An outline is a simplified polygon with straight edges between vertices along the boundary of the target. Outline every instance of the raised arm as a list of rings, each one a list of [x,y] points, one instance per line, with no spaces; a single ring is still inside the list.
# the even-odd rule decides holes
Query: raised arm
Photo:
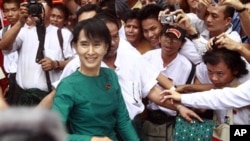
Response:
[[[220,4],[224,5],[228,5],[234,7],[238,13],[240,18],[241,26],[248,37],[250,37],[250,13],[248,8],[250,8],[250,7],[248,7],[244,4],[240,2],[242,1],[236,0],[221,0],[220,3]]]
[[[11,46],[14,42],[20,30],[26,22],[27,19],[29,14],[28,13],[28,9],[25,5],[28,3],[26,2],[25,2],[21,4],[20,9],[20,17],[16,24],[14,24],[8,31],[7,30],[3,36],[1,41],[0,42],[0,49],[5,50],[11,50],[12,48],[12,46]]]

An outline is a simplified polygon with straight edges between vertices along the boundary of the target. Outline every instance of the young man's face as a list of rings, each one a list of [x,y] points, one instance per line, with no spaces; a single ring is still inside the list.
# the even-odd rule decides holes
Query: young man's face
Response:
[[[66,23],[67,22],[66,19],[64,12],[60,10],[57,8],[53,8],[50,15],[50,22],[51,24],[56,26],[60,28],[62,28]]]
[[[220,88],[224,87],[229,84],[229,83],[233,81],[234,77],[235,78],[233,74],[234,74],[234,72],[228,68],[228,66],[224,63],[226,62],[222,61],[220,63],[216,65],[206,64],[208,72],[208,75],[210,79],[215,86],[215,87]]]
[[[3,6],[3,11],[4,15],[10,24],[13,25],[18,21],[19,17],[19,5],[16,3],[4,3]]]
[[[162,26],[160,22],[156,19],[152,18],[147,18],[149,19],[143,19],[141,25],[142,23],[143,34],[145,38],[149,41],[151,45],[155,47],[159,45],[159,41],[160,33],[162,29]]]
[[[182,45],[182,41],[178,39],[177,38],[174,34],[170,33],[168,33],[168,34],[160,36],[160,40],[162,52],[163,57],[164,56],[173,56],[177,55],[177,54],[179,51]]]
[[[224,13],[226,6],[213,5],[209,5],[207,9],[207,11],[205,17],[205,23],[209,32],[213,32],[219,34],[226,31],[228,27],[231,22],[231,17],[227,17],[226,19]]]
[[[112,39],[111,43],[111,47],[108,53],[105,57],[109,58],[114,57],[116,56],[118,47],[119,47],[119,43],[120,39],[119,34],[119,30],[116,24],[115,23],[107,22],[106,25],[108,28]]]
[[[128,41],[132,44],[140,41],[142,37],[142,33],[140,21],[137,19],[128,19],[125,24],[125,34]]]

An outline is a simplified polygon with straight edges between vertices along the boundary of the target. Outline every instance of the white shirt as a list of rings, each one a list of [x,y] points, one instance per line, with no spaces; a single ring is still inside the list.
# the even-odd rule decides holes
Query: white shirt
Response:
[[[146,60],[160,72],[170,79],[171,80],[172,80],[174,85],[181,85],[185,84],[188,78],[192,68],[192,65],[188,59],[182,55],[178,53],[176,57],[165,67],[163,65],[164,63],[161,56],[161,49],[157,49],[146,52],[143,56]],[[147,106],[147,108],[153,110],[157,110],[159,109],[170,115],[175,116],[177,112],[160,106],[152,102],[148,102],[150,103]]]
[[[241,121],[235,121],[238,119],[235,115],[234,118],[234,124],[250,124],[250,117],[249,110],[244,110],[246,111],[242,112],[242,108],[244,107],[249,109],[250,101],[250,94],[249,96],[250,88],[250,80],[249,80],[235,88],[234,88],[213,89],[209,91],[199,92],[190,94],[186,94],[181,96],[181,101],[184,105],[197,108],[211,109],[222,110],[226,110],[236,108],[240,108],[237,112],[238,117],[241,118]]]
[[[248,107],[242,107],[244,108],[232,109],[235,111],[234,118],[234,124],[249,124],[250,122],[250,108]],[[208,76],[208,71],[206,65],[203,63],[202,63],[198,65],[196,69],[196,76],[199,81],[203,84],[212,84],[212,83]],[[227,86],[237,86],[249,80],[250,78],[250,73],[248,73],[240,78],[236,78]],[[215,113],[219,122],[222,123],[224,122],[224,117],[226,116],[227,112],[227,110],[221,110],[215,109]],[[247,67],[249,71],[250,69],[250,67],[247,62]]]
[[[134,51],[129,49],[125,50],[123,49],[127,46],[121,47],[123,40],[120,39],[120,41],[117,53],[117,57],[115,61],[115,65],[116,67],[115,72],[117,73],[118,77],[119,84],[120,84],[124,100],[131,119],[135,119],[133,118],[138,114],[142,113],[144,110],[144,105],[142,102],[142,98],[145,98],[148,94],[151,89],[156,85],[157,81],[156,79],[159,74],[159,73],[152,68],[138,53],[138,51],[134,52]],[[60,79],[58,82],[52,84],[56,88],[60,80],[73,73],[80,66],[80,62],[79,57],[76,57],[68,63],[64,69]],[[103,61],[101,65],[103,67],[108,67]]]
[[[182,46],[179,52],[181,54],[191,61],[192,63],[196,65],[197,64],[201,63],[202,62],[202,58],[200,54],[199,56],[199,53],[198,53],[194,44],[190,39],[186,38],[185,37],[186,41]]]
[[[194,63],[192,64],[200,64],[198,63],[202,62],[202,59],[201,55],[199,55],[194,44],[190,39],[186,38],[185,37],[186,41],[182,46],[179,52],[181,54],[191,61],[192,62]],[[160,49],[161,48],[160,45],[158,45],[154,48],[156,49]]]
[[[36,63],[36,61],[35,61],[38,48],[39,44],[38,37],[36,29],[36,27],[32,27],[34,28],[21,28],[21,29],[17,36],[15,41],[12,46],[13,46],[12,51],[14,51],[18,50],[19,56],[18,65],[18,69],[16,75],[16,80],[19,86],[24,89],[37,88],[44,91],[48,91],[45,74],[40,64]],[[46,33],[44,47],[44,56],[47,57],[51,58],[53,60],[64,60],[59,42],[57,38],[57,27],[50,25],[46,28]],[[70,42],[71,36],[71,32],[70,32],[66,30],[62,30],[62,35],[64,40],[63,47],[63,52],[65,57],[67,58],[73,56],[73,52],[71,48]],[[51,71],[50,72],[50,76],[51,82],[58,80],[61,74],[61,70],[53,70]]]
[[[3,51],[4,58],[4,62],[3,66],[5,71],[8,73],[16,73],[17,71],[18,54],[18,52],[16,51],[9,53],[5,53],[5,51]],[[2,39],[3,31],[3,27],[0,31],[0,39]],[[10,24],[7,28],[7,30],[11,27]]]
[[[207,51],[206,46],[210,38],[209,31],[207,30],[203,20],[201,20],[196,16],[198,15],[192,14],[187,14],[191,22],[191,23],[197,30],[200,34],[199,38],[195,39],[192,40],[195,45],[196,48],[198,53],[201,55],[202,55]],[[230,26],[225,32],[228,36],[230,38],[237,42],[241,42],[241,38],[237,31],[232,31],[232,24],[230,24]]]

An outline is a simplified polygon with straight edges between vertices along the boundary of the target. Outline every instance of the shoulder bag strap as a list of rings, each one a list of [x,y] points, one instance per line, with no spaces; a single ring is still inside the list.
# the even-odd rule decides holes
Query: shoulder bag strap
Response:
[[[62,30],[60,28],[57,30],[58,40],[59,38],[59,43],[60,45],[63,58],[65,59],[65,57],[63,51],[63,41]]]
[[[44,25],[38,25],[36,26],[37,28],[37,33],[39,41],[39,46],[37,51],[36,60],[34,61],[38,62],[42,59],[44,58],[44,44],[45,40],[46,28]],[[52,90],[52,87],[50,78],[49,71],[45,71],[46,81],[48,88],[49,92],[53,91]]]
[[[192,81],[195,73],[196,67],[191,61],[192,67],[192,68],[188,78],[186,82],[186,84],[191,84]]]

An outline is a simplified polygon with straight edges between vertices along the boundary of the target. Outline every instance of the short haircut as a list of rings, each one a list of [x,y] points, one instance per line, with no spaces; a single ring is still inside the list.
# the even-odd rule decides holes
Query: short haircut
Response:
[[[19,6],[17,7],[20,7],[20,5],[22,1],[23,0],[3,0],[2,3],[1,8],[4,9],[3,5],[7,3],[15,3]]]
[[[104,22],[99,19],[95,18],[91,18],[89,19],[88,19],[78,22],[74,28],[72,33],[73,35],[73,37],[71,43],[76,43],[79,39],[79,35],[82,30],[84,30],[85,36],[91,40],[99,39],[104,41],[104,42],[108,44],[108,52],[111,46],[111,36],[109,30]]]
[[[77,20],[78,18],[82,13],[86,12],[95,11],[96,13],[100,12],[100,7],[98,5],[94,4],[87,4],[83,6],[77,11],[76,16],[77,16]]]
[[[64,16],[65,21],[66,19],[67,21],[70,14],[70,11],[69,10],[66,6],[65,4],[59,3],[58,4],[54,4],[53,7],[54,8],[55,8],[63,12],[65,17]]]
[[[163,10],[160,6],[154,4],[151,4],[147,5],[140,10],[140,14],[139,16],[141,21],[149,18],[153,18],[158,20],[158,16],[160,11]]]
[[[113,23],[117,26],[118,31],[119,30],[120,24],[119,25],[119,20],[114,14],[107,12],[109,11],[104,10],[103,12],[98,13],[95,17],[101,20],[105,23],[110,23],[108,22]]]
[[[135,19],[139,20],[140,19],[139,16],[140,9],[139,8],[136,8],[129,10],[125,15],[124,21],[126,24],[127,20],[131,19]]]
[[[44,0],[50,8],[53,8],[53,0]],[[26,0],[28,1],[30,0]]]
[[[223,11],[224,17],[224,18],[228,18],[229,17],[233,18],[235,10],[234,8],[230,6],[226,6],[224,12]]]
[[[229,50],[225,48],[218,48],[216,49],[210,50],[205,53],[202,57],[205,64],[217,65],[218,64],[223,61],[225,62],[225,63],[232,72],[237,72],[236,74],[232,74],[237,78],[239,78],[246,74],[248,74],[248,71],[246,66],[246,62],[242,59],[240,54],[238,52]]]

